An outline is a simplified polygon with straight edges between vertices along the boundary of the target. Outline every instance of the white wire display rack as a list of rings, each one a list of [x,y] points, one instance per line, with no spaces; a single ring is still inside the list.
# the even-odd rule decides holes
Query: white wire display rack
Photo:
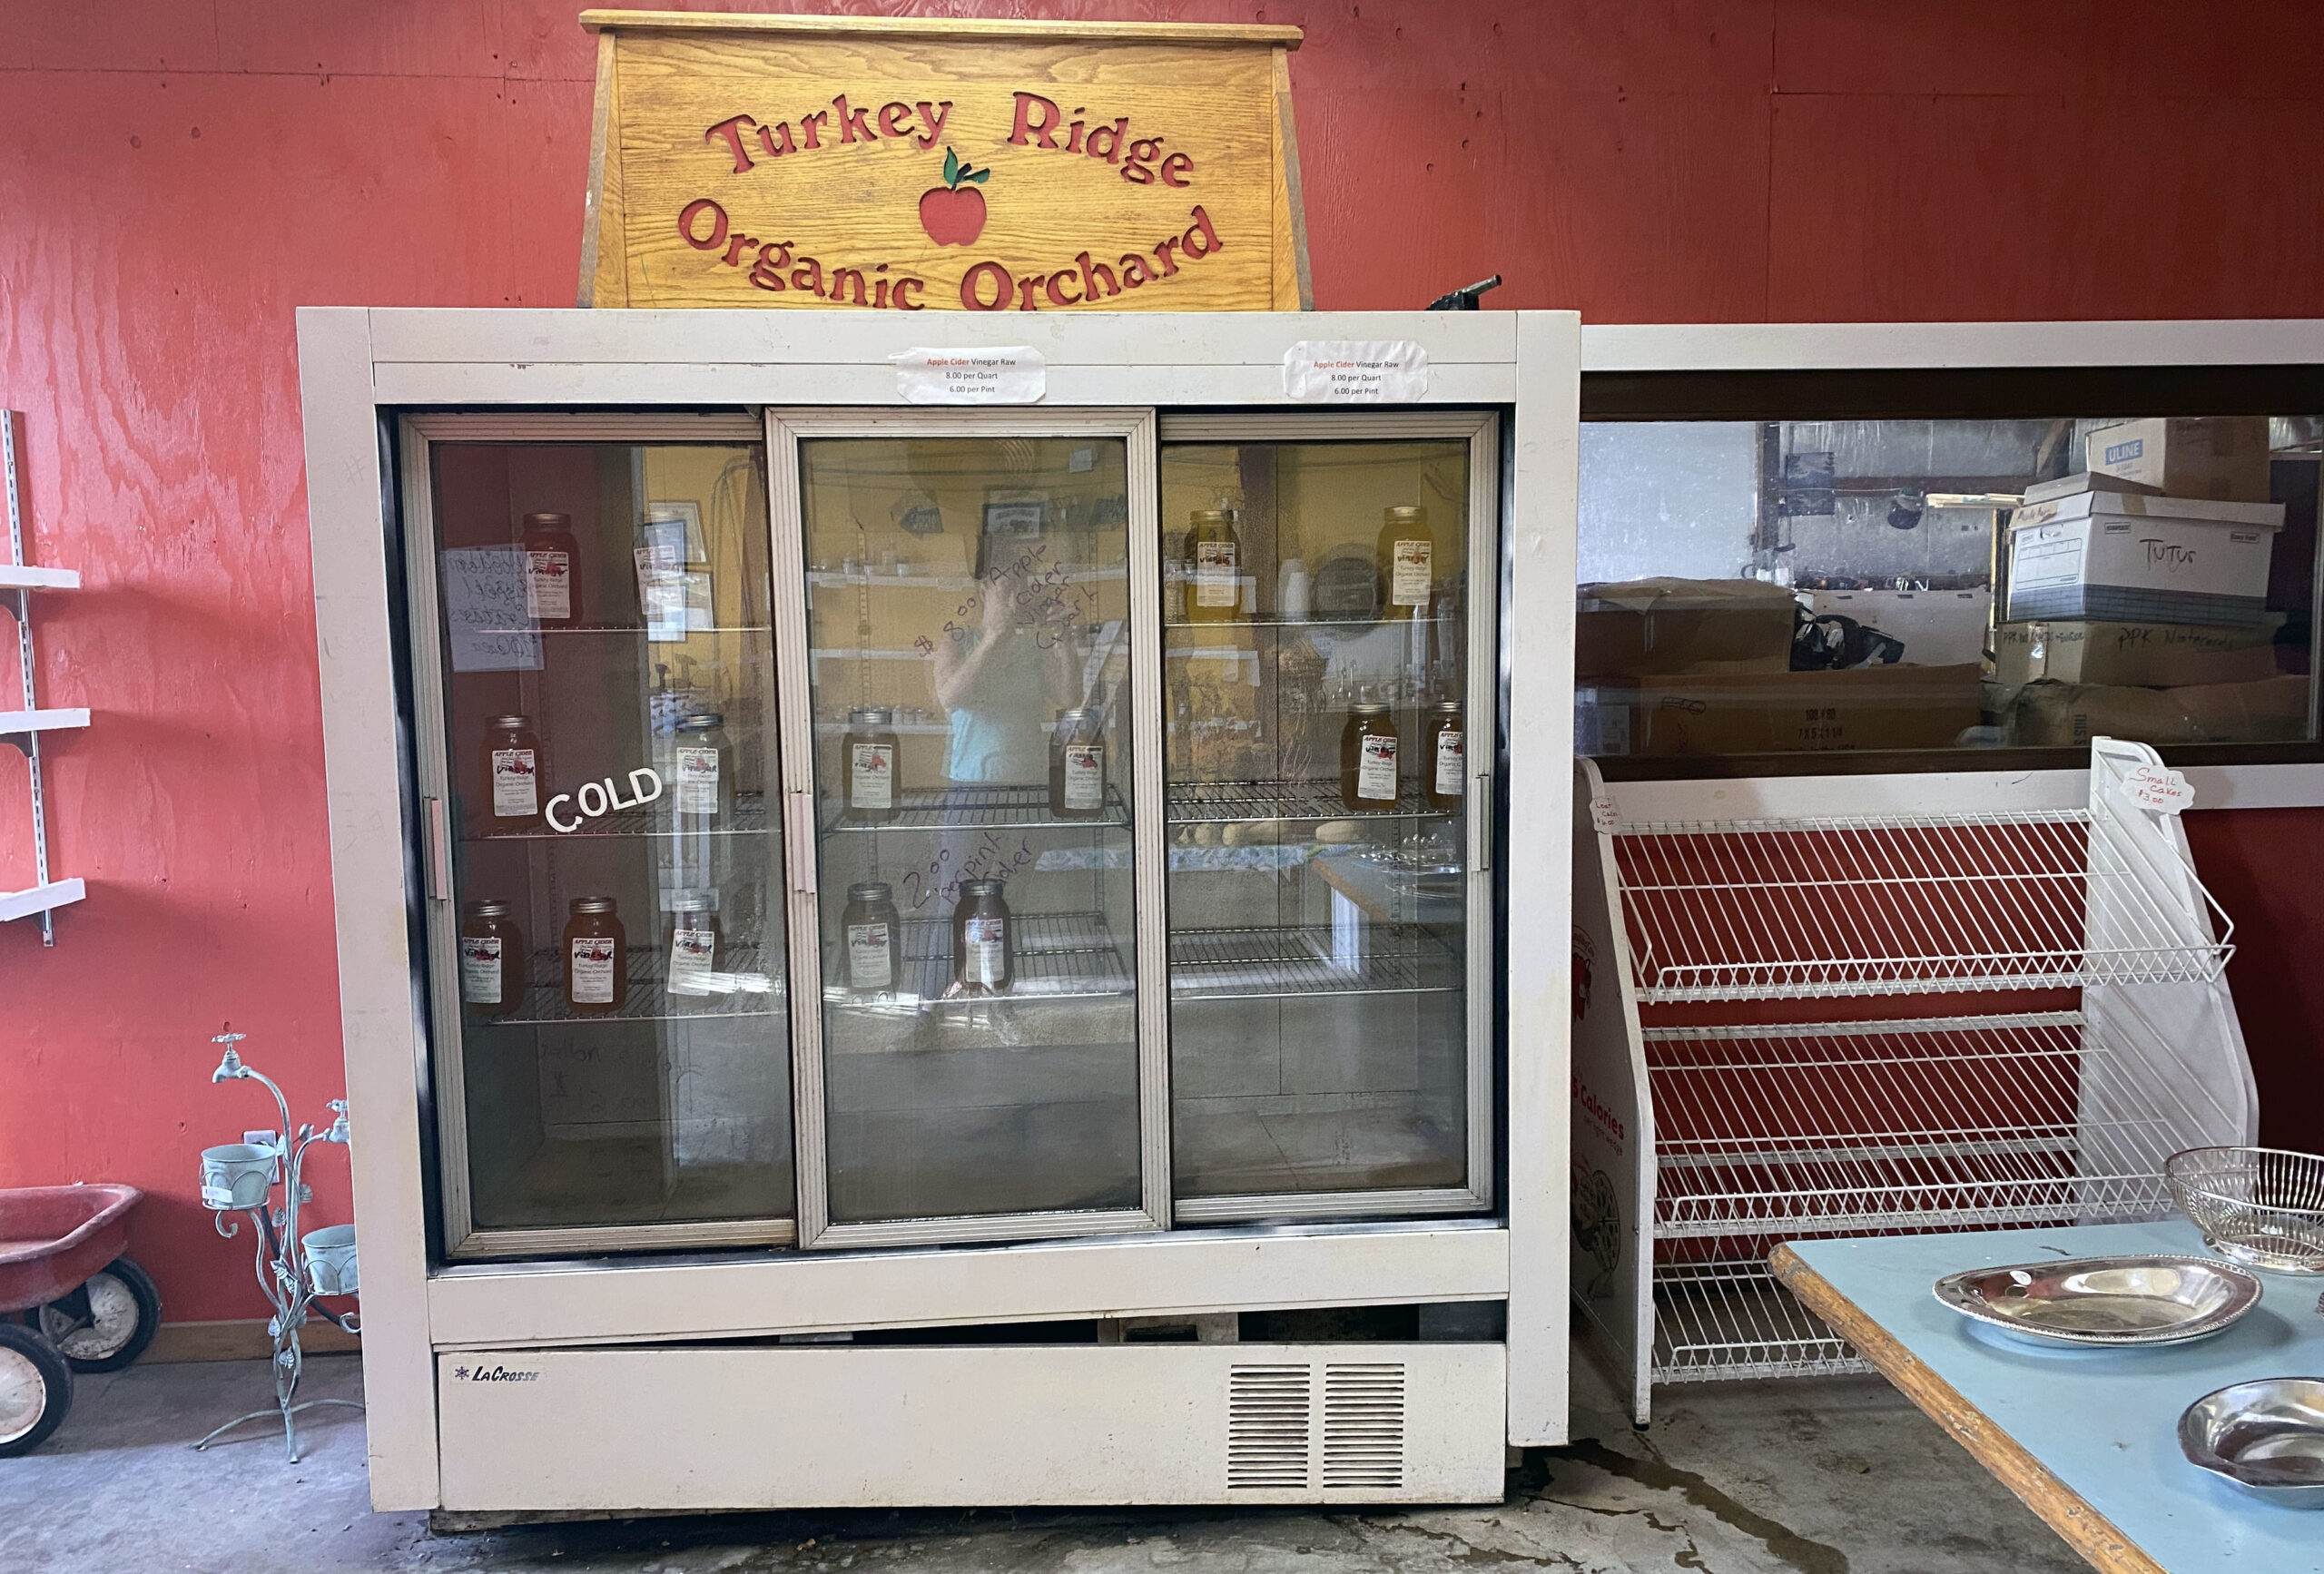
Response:
[[[1765,1254],[1788,1238],[2111,1222],[2167,1215],[2163,1161],[2184,1146],[2249,1140],[2257,1108],[2223,974],[2232,928],[2196,876],[2176,819],[2132,799],[2132,775],[2162,772],[2151,749],[2100,739],[2083,806],[1926,812],[1955,794],[1924,790],[1900,811],[1832,818],[1626,821],[1616,795],[1584,764],[1597,867],[1578,860],[1577,924],[1600,934],[1621,1008],[1577,1027],[1577,1171],[1604,1215],[1581,1304],[1633,1362],[1636,1419],[1649,1420],[1652,1383],[1868,1371],[1856,1353],[1773,1281]],[[1907,1015],[1899,996],[1924,997],[1926,1014]],[[1781,1013],[1749,1002],[1815,1000]]]

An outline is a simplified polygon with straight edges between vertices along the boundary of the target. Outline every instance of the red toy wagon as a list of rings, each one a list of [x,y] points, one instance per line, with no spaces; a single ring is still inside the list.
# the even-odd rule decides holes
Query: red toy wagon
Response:
[[[27,1452],[47,1438],[62,1422],[71,1404],[74,1372],[110,1372],[129,1365],[150,1343],[159,1322],[160,1298],[148,1274],[124,1254],[127,1215],[143,1195],[137,1188],[119,1184],[0,1190],[0,1459]]]

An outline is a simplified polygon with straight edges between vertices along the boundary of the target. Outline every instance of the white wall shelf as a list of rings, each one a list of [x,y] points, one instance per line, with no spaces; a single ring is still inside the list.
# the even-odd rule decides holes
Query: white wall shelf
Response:
[[[0,921],[45,913],[84,899],[85,892],[84,880],[76,878],[60,881],[55,881],[13,892],[0,892]]]
[[[54,945],[54,911],[85,896],[82,880],[53,880],[49,868],[41,741],[44,733],[87,727],[91,716],[87,708],[42,708],[37,697],[31,592],[79,588],[78,571],[32,566],[25,562],[25,525],[19,467],[21,415],[15,411],[0,411],[0,479],[4,477],[9,550],[5,561],[0,561],[0,602],[12,611],[15,625],[22,709],[0,713],[0,742],[20,750],[26,758],[35,884],[26,890],[0,894],[0,921],[36,915],[44,945]]]
[[[16,564],[0,564],[0,589],[47,589],[68,590],[80,588],[80,575],[74,570],[43,567]]]

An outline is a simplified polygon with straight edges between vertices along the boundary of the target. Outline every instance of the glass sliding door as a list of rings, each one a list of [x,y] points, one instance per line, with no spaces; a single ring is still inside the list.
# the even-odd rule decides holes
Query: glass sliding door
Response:
[[[1492,1166],[1489,852],[1496,735],[1497,418],[1457,413],[1393,415],[1167,418],[1160,457],[1165,800],[1175,1210],[1180,1220],[1472,1212],[1489,1205]]]
[[[402,431],[407,566],[411,606],[439,1136],[448,1241],[453,1255],[775,1242],[793,1236],[786,922],[779,820],[767,812],[779,779],[763,448],[749,418],[442,415],[408,418]]]
[[[1159,1050],[1142,1051],[1140,970],[1151,941],[1140,933],[1137,777],[1156,745],[1147,618],[1133,614],[1134,545],[1152,546],[1152,427],[1144,415],[950,418],[810,412],[773,418],[777,568],[787,653],[787,801],[798,861],[792,899],[795,969],[821,983],[793,1008],[801,1045],[802,1237],[811,1246],[1001,1239],[1160,1227],[1167,1218]]]

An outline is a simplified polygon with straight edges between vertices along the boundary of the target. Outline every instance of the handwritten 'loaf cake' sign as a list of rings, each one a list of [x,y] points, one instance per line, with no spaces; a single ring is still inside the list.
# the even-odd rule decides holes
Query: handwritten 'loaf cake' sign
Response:
[[[588,11],[581,21],[599,36],[590,210],[585,236],[581,305],[638,308],[793,307],[890,311],[1301,310],[1310,306],[1285,58],[1301,35],[1292,27],[1040,23]]]

